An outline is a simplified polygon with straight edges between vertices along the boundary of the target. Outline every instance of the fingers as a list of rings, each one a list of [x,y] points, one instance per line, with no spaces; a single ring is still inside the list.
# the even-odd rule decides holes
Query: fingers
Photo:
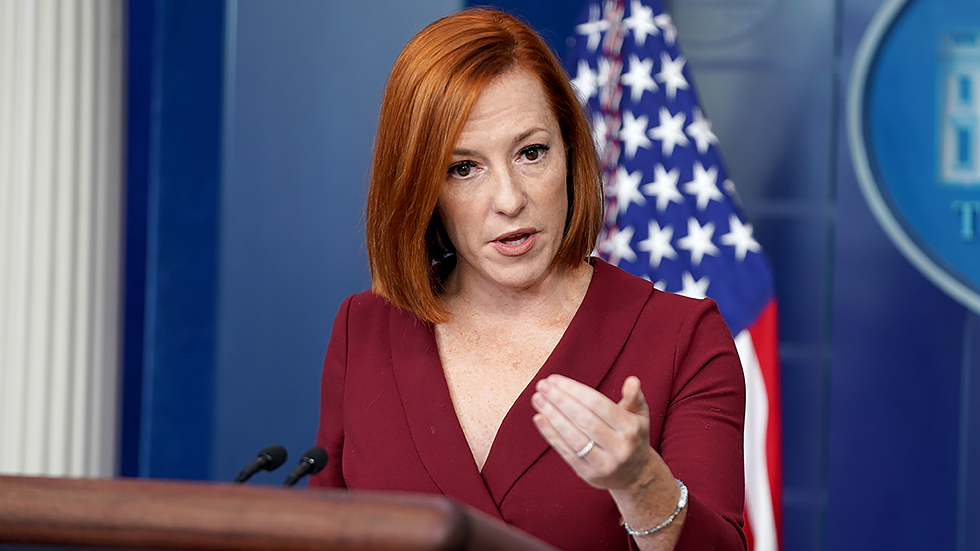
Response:
[[[570,444],[566,438],[555,427],[548,415],[542,413],[538,413],[532,418],[539,431],[551,447],[564,457],[567,462],[571,462],[575,459],[581,459],[576,456],[578,451],[585,448],[588,444],[588,439],[583,433],[580,437],[582,443],[580,447],[576,448],[576,444]]]
[[[581,450],[592,440],[604,451],[618,456],[626,454],[641,441],[646,442],[648,438],[649,415],[647,406],[641,391],[639,380],[635,377],[630,377],[624,382],[623,397],[618,404],[590,387],[568,378],[556,375],[552,375],[538,382],[536,393],[532,397],[532,405],[547,421],[548,433],[542,432],[551,445],[564,454]],[[542,425],[541,420],[535,420],[537,424]]]
[[[596,390],[566,377],[553,375],[539,381],[531,403],[538,413],[533,416],[533,421],[544,438],[587,483],[600,488],[619,488],[628,486],[637,480],[645,467],[651,453],[656,454],[650,447],[648,408],[637,377],[628,377],[622,388],[622,397],[617,404]]]
[[[569,461],[578,459],[577,452],[585,448],[590,440],[598,442],[602,441],[609,429],[596,426],[595,422],[586,422],[584,427],[577,423],[566,414],[567,410],[578,409],[578,417],[584,417],[583,412],[588,411],[579,403],[577,407],[569,402],[574,399],[567,396],[555,397],[556,389],[545,386],[532,396],[532,405],[539,412],[533,419],[539,430],[548,442],[554,448]],[[564,403],[564,408],[559,407],[556,402]],[[596,416],[592,415],[593,421]],[[598,436],[603,433],[603,437]]]
[[[634,376],[630,376],[624,382],[622,389],[622,396],[619,405],[631,413],[645,414],[647,410],[647,406],[644,396],[640,387],[640,382],[638,378]]]
[[[603,431],[602,423],[609,429],[618,432],[631,430],[635,422],[633,416],[638,414],[648,419],[648,409],[640,387],[640,380],[634,376],[627,378],[623,386],[623,396],[618,405],[596,390],[579,382],[560,375],[552,375],[538,382],[538,390],[548,398],[571,421],[593,437],[598,436],[592,430]]]
[[[610,400],[596,391],[570,379],[553,376],[542,380],[537,385],[538,393],[557,409],[568,422],[591,436],[595,431],[603,429],[600,425],[612,414],[611,408],[616,406]]]

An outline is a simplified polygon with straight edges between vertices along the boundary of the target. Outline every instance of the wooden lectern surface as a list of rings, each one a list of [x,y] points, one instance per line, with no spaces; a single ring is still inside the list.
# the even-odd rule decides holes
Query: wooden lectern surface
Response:
[[[440,496],[328,490],[310,490],[214,483],[134,479],[73,479],[0,476],[0,542],[7,543],[215,551],[249,551],[488,550],[492,549],[555,550],[547,544],[482,513]]]

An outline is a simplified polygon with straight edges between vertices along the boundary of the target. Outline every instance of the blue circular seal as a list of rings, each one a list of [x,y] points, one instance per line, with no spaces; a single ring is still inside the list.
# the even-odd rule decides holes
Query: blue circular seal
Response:
[[[980,314],[980,3],[975,0],[888,0],[874,17],[857,50],[848,93],[847,116],[849,142],[859,184],[877,220],[902,253],[939,288],[974,311]]]

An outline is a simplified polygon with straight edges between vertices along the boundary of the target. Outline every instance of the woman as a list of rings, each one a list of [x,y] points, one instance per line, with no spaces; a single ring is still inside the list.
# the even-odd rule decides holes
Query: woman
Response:
[[[409,42],[393,67],[382,103],[367,212],[367,243],[374,290],[347,298],[337,315],[324,366],[319,442],[333,458],[311,485],[442,494],[498,517],[562,549],[744,549],[742,459],[743,381],[732,338],[713,303],[668,294],[589,255],[602,222],[602,200],[598,163],[586,119],[560,66],[537,34],[510,16],[488,10],[468,10],[433,23]]]

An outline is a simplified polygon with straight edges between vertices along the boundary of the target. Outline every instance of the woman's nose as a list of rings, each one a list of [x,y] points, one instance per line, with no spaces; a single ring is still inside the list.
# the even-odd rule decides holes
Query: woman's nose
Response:
[[[527,204],[527,196],[521,178],[513,169],[507,170],[499,171],[495,180],[493,200],[494,211],[509,217],[513,217],[521,213]]]

